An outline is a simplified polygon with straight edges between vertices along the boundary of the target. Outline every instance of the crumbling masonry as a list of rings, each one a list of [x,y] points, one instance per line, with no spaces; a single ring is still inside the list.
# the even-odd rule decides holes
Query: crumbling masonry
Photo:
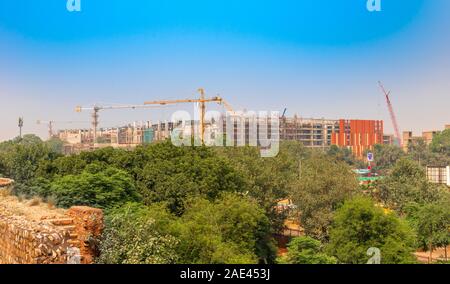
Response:
[[[39,209],[43,216],[24,213],[25,206],[30,206],[17,201],[16,197],[6,196],[0,196],[0,242],[0,264],[88,264],[92,263],[97,253],[97,241],[101,235],[103,227],[103,210],[87,207],[73,207],[67,210],[55,209],[48,208],[48,212],[45,212],[45,205],[41,205]]]

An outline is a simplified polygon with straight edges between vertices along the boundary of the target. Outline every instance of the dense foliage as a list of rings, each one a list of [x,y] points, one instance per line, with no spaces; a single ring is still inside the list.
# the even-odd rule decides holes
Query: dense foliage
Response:
[[[322,241],[328,241],[329,228],[332,222],[334,213],[342,204],[347,199],[358,192],[358,186],[355,175],[351,173],[350,168],[343,162],[336,161],[322,155],[318,155],[305,161],[302,165],[299,179],[292,185],[291,194],[294,202],[297,206],[301,213],[300,217],[300,221],[305,230],[306,234]]]
[[[141,146],[133,150],[114,149],[109,147],[67,156],[62,155],[63,143],[57,139],[43,141],[32,134],[0,144],[0,175],[16,179],[14,194],[29,197],[38,196],[54,202],[61,207],[84,205],[105,209],[106,227],[101,242],[99,263],[275,263],[366,263],[368,259],[367,251],[371,246],[381,249],[383,263],[409,263],[414,261],[411,253],[416,249],[435,249],[449,245],[449,214],[450,194],[447,187],[428,183],[425,173],[425,165],[450,165],[449,131],[445,131],[435,137],[430,147],[421,139],[409,145],[408,154],[396,146],[376,145],[374,151],[375,161],[372,165],[377,173],[385,177],[369,188],[359,186],[352,169],[367,167],[365,162],[354,157],[349,149],[334,147],[327,149],[309,149],[296,142],[281,142],[279,156],[272,158],[262,158],[256,147],[174,147],[170,141]],[[307,236],[291,239],[286,255],[277,259],[274,237],[283,231],[288,213],[290,218],[296,218]],[[285,199],[291,199],[295,206],[288,211],[277,209],[277,202]]]
[[[356,197],[356,198],[346,201],[344,205],[336,212],[333,225],[330,231],[330,241],[328,245],[328,250],[330,254],[335,256],[341,263],[356,264],[366,264],[368,259],[367,252],[369,248],[378,248],[381,252],[381,263],[387,263],[391,264],[400,263],[411,263],[415,261],[412,254],[414,251],[414,234],[406,222],[400,219],[393,213],[387,213],[381,208],[375,206],[372,200],[366,198]]]
[[[174,237],[168,234],[161,233],[159,230],[155,220],[150,217],[146,209],[132,204],[128,204],[122,208],[114,210],[107,215],[105,222],[105,229],[100,246],[101,254],[97,262],[107,264],[167,264],[176,263],[178,256],[176,250],[176,246],[179,241]]]
[[[200,264],[217,263],[236,264],[245,263],[272,262],[275,252],[269,221],[257,204],[249,198],[231,193],[222,194],[215,202],[200,198],[192,198],[187,204],[185,213],[180,217],[170,213],[165,204],[154,204],[150,206],[136,205],[127,205],[123,208],[114,210],[109,216],[107,225],[109,229],[105,232],[101,247],[102,253],[99,261],[107,263],[157,263],[161,260],[180,263],[196,263]],[[163,244],[162,250],[158,250],[155,241]],[[117,220],[123,215],[124,220]],[[163,242],[164,235],[167,242]]]
[[[288,250],[287,254],[279,259],[279,262],[285,264],[337,264],[337,259],[323,252],[323,246],[320,241],[314,239],[310,237],[298,237],[291,240],[288,245]]]
[[[400,159],[392,169],[390,175],[381,181],[378,186],[379,190],[380,200],[390,208],[397,210],[400,214],[404,214],[407,207],[414,203],[419,204],[423,204],[437,201],[438,200],[448,193],[448,189],[443,186],[433,184],[428,182],[424,169],[415,162],[407,159]]]

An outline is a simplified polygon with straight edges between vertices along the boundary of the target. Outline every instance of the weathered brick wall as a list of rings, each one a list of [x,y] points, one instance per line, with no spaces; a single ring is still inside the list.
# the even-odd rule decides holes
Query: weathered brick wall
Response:
[[[66,215],[72,219],[75,225],[74,230],[74,234],[77,238],[78,246],[80,250],[82,258],[80,263],[87,264],[92,263],[94,259],[98,254],[98,241],[102,233],[103,227],[103,214],[102,210],[88,207],[80,206],[70,208],[67,212]]]
[[[35,264],[58,263],[66,263],[67,259],[66,255],[70,244],[66,241],[70,238],[70,234],[67,230],[61,229],[46,222],[38,223],[30,222],[19,216],[0,216],[0,264]]]
[[[102,210],[88,207],[72,207],[63,214],[56,215],[50,211],[48,216],[36,220],[22,215],[18,215],[11,211],[11,207],[0,207],[0,264],[53,264],[76,263],[87,264],[92,263],[97,253],[96,246],[96,240],[100,237],[103,227],[103,214]]]
[[[9,188],[14,182],[13,180],[5,178],[0,178],[0,189],[5,188]]]

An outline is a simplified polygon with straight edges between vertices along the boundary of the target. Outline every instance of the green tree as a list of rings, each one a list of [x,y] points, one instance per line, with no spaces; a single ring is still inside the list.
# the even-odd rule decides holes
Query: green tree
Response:
[[[178,216],[170,212],[167,208],[167,204],[161,203],[145,206],[141,204],[130,204],[118,209],[108,210],[106,226],[111,228],[104,233],[101,249],[100,263],[150,263],[154,253],[158,252],[153,240],[160,241],[159,235],[172,240],[170,248],[170,257],[164,258],[162,263],[205,264],[249,264],[267,261],[272,262],[276,253],[268,220],[263,211],[253,200],[247,197],[230,193],[225,193],[214,202],[197,197],[190,199],[182,216]],[[163,242],[163,252],[168,249]]]
[[[381,201],[390,208],[396,210],[403,215],[407,206],[411,203],[415,203],[422,204],[428,202],[434,202],[439,198],[443,189],[437,185],[429,183],[426,177],[425,170],[415,162],[405,158],[403,158],[396,163],[389,175],[378,184],[379,193]]]
[[[129,175],[125,172],[112,167],[104,169],[99,165],[92,164],[79,175],[68,175],[55,178],[50,184],[49,188],[43,191],[41,195],[48,196],[54,196],[57,200],[59,206],[66,207],[77,205],[83,205],[101,208],[111,208],[128,202],[141,200]]]
[[[373,247],[381,250],[381,263],[387,263],[391,264],[402,263],[413,263],[414,259],[413,255],[414,249],[414,235],[413,230],[408,227],[407,223],[400,219],[393,213],[385,213],[383,209],[375,206],[372,200],[364,197],[356,197],[348,201],[337,211],[334,219],[334,223],[330,231],[330,241],[327,247],[327,251],[338,259],[340,263],[357,264],[366,264],[369,258],[367,254],[368,249]]]
[[[378,171],[384,174],[391,168],[395,165],[397,161],[404,157],[406,155],[403,150],[399,147],[394,145],[384,145],[378,144],[374,146],[373,155],[374,153],[374,164],[373,168]]]
[[[269,221],[264,212],[256,203],[248,197],[227,193],[214,202],[197,198],[190,201],[185,213],[177,222],[175,234],[180,240],[179,251],[182,263],[201,263],[248,264],[260,262],[273,262],[276,250],[273,243]]]
[[[330,226],[332,222],[335,210],[347,199],[358,192],[358,185],[356,177],[346,163],[342,162],[336,162],[329,158],[322,155],[315,155],[309,159],[305,160],[302,164],[300,180],[295,183],[291,190],[291,195],[294,203],[300,212],[300,223],[304,228],[307,235],[322,241],[327,241]]]
[[[350,149],[336,146],[337,145],[333,145],[327,150],[327,155],[337,160],[337,161],[341,161],[346,163],[350,166],[358,168],[362,168],[366,166],[363,161],[358,159],[355,157]]]
[[[52,160],[58,157],[59,153],[54,152],[38,137],[34,135],[24,135],[22,139],[17,138],[11,141],[8,141],[0,144],[0,168],[4,176],[10,177],[20,184],[28,184],[33,180],[36,175],[36,171],[40,162],[43,160]]]
[[[450,156],[450,129],[446,129],[434,137],[430,146],[430,149],[434,152],[443,154],[447,156]]]
[[[245,191],[245,184],[242,175],[232,167],[226,159],[219,157],[212,152],[212,150],[205,147],[175,147],[169,142],[165,142],[138,148],[135,153],[145,163],[137,162],[135,165],[138,189],[147,205],[157,202],[167,202],[170,210],[173,212],[181,215],[184,209],[185,203],[188,198],[197,196],[213,200],[222,192],[240,192]]]
[[[64,146],[64,142],[58,138],[52,138],[46,141],[45,142],[46,146],[50,149],[50,151],[54,153],[63,154]]]
[[[408,157],[415,161],[421,166],[426,166],[430,160],[432,155],[432,154],[426,142],[423,138],[419,138],[421,139],[417,139],[414,143],[409,143],[408,146]]]
[[[418,207],[408,217],[416,229],[419,245],[421,248],[426,249],[430,252],[430,260],[434,249],[441,247],[445,248],[445,256],[448,261],[447,248],[450,244],[450,204],[448,196],[447,198],[441,201],[433,203],[429,203]]]
[[[308,237],[298,237],[291,240],[288,245],[288,250],[287,254],[279,259],[279,262],[283,264],[336,264],[337,262],[336,258],[330,256],[323,252],[323,248],[321,242],[312,238]]]
[[[174,236],[159,231],[160,227],[156,225],[156,220],[151,217],[147,208],[134,204],[129,204],[121,208],[114,210],[107,215],[105,222],[105,228],[100,245],[100,256],[97,260],[98,263],[109,264],[172,264],[177,262],[178,256],[176,249],[178,241]]]
[[[258,203],[265,211],[271,222],[273,228],[277,231],[283,227],[285,216],[275,210],[277,202],[289,197],[289,189],[294,181],[298,178],[298,166],[300,159],[308,155],[307,149],[299,143],[287,142],[283,142],[280,146],[280,152],[278,156],[273,158],[262,158],[258,149],[254,147],[229,147],[216,149],[217,153],[222,156],[243,176],[245,185],[245,191],[248,191],[248,195],[255,199]]]

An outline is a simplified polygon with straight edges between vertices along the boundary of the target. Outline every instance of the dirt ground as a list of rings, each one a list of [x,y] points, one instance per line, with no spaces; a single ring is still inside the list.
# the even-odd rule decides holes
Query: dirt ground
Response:
[[[38,204],[38,201],[33,199],[29,200],[25,199],[21,201],[15,196],[6,195],[6,192],[0,192],[0,214],[5,216],[12,215],[19,216],[23,216],[29,219],[39,221],[46,219],[64,218],[65,210],[63,209],[57,209],[52,207],[45,203],[41,202]]]
[[[445,248],[439,248],[435,250],[434,249],[432,256],[433,259],[432,260],[433,262],[441,260],[441,261],[445,260]],[[416,252],[415,254],[418,260],[418,261],[426,263],[428,263],[430,254],[428,253],[430,252]],[[447,256],[450,257],[450,246],[448,246],[447,249]]]

